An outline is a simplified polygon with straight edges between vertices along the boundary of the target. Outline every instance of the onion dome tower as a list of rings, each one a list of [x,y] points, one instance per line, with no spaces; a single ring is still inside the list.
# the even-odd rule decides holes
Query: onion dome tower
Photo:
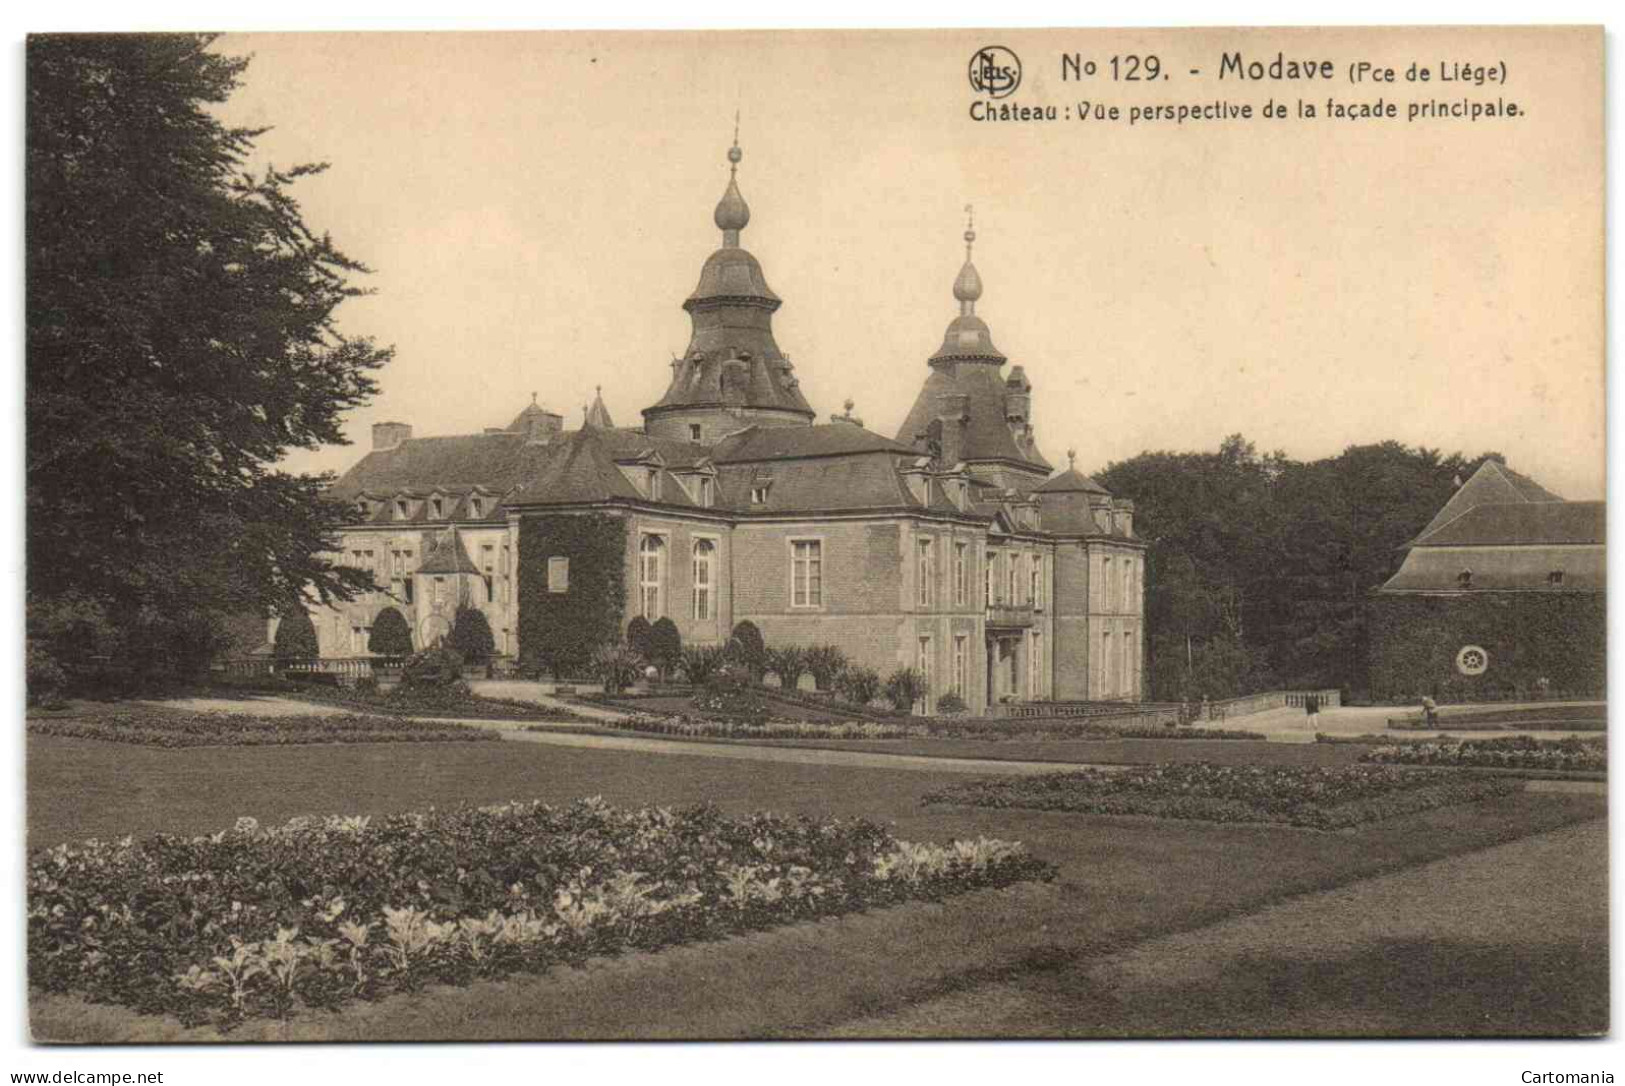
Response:
[[[897,435],[898,442],[936,451],[947,468],[961,462],[973,473],[999,486],[1029,491],[1049,476],[1051,466],[1037,448],[1030,417],[1031,386],[1021,366],[1012,367],[1007,379],[1002,372],[1007,358],[993,343],[989,326],[974,310],[985,288],[971,257],[976,236],[973,220],[968,219],[964,236],[967,256],[953,284],[953,295],[961,311],[948,325],[941,345],[929,360],[930,374]]]
[[[709,255],[702,268],[698,284],[683,305],[691,317],[693,335],[682,357],[672,359],[672,381],[661,401],[643,411],[646,433],[655,437],[711,443],[749,425],[810,425],[816,415],[800,391],[791,363],[774,341],[770,320],[782,301],[768,286],[758,260],[740,245],[740,234],[750,222],[750,211],[737,186],[737,168],[742,158],[736,128],[734,144],[728,151],[731,179],[714,212],[714,222],[722,232],[722,247]]]

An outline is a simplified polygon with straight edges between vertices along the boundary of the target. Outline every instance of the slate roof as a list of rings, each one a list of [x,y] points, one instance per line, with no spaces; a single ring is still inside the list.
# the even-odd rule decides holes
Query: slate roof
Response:
[[[1566,502],[1524,475],[1492,460],[1482,464],[1469,481],[1463,484],[1419,536],[1406,545],[1408,552],[1399,570],[1381,587],[1380,592],[1603,591],[1606,583],[1606,503],[1600,501]],[[1464,570],[1472,572],[1470,587],[1463,589],[1457,579]],[[1548,579],[1552,571],[1563,571],[1562,584],[1553,586]]]
[[[1494,546],[1556,544],[1606,544],[1606,503],[1599,501],[1577,502],[1545,501],[1541,502],[1496,503],[1478,505],[1413,542],[1412,548],[1447,546]]]
[[[457,531],[451,530],[436,534],[433,548],[426,556],[416,572],[427,574],[455,574],[468,573],[479,574],[479,570],[470,557]]]
[[[871,452],[885,452],[917,456],[917,450],[855,425],[843,422],[807,426],[751,426],[725,437],[712,448],[711,457],[717,464],[750,462],[807,457],[818,457]]]
[[[1495,591],[1561,592],[1600,592],[1606,590],[1606,553],[1604,547],[1556,550],[1535,547],[1490,549],[1464,556],[1462,552],[1429,547],[1412,548],[1398,572],[1381,588],[1383,593],[1408,592],[1443,593]],[[1460,589],[1457,578],[1464,570],[1471,571],[1471,589]],[[1563,572],[1562,584],[1552,586],[1548,576],[1556,569]]]
[[[1036,488],[1034,492],[1042,494],[1078,493],[1090,493],[1109,495],[1110,491],[1094,480],[1077,472],[1075,468],[1070,468],[1054,476]]]
[[[433,487],[482,485],[501,495],[535,472],[537,465],[551,455],[552,445],[527,445],[522,436],[508,431],[482,434],[409,439],[390,449],[371,451],[335,482],[329,493],[337,499],[352,499],[364,491],[386,496],[413,487],[425,493]]]
[[[1548,491],[1537,483],[1494,460],[1486,460],[1462,486],[1458,489],[1417,537],[1418,541],[1440,527],[1462,515],[1475,506],[1496,503],[1531,502],[1560,502],[1562,498]]]
[[[897,441],[913,446],[917,435],[925,433],[941,412],[944,395],[961,395],[965,397],[965,418],[958,459],[966,461],[1004,460],[1031,465],[1046,472],[1052,467],[1035,445],[1028,449],[1021,448],[1006,419],[1005,400],[1007,384],[1000,374],[1001,366],[984,362],[961,362],[933,366],[914,404],[897,433]]]

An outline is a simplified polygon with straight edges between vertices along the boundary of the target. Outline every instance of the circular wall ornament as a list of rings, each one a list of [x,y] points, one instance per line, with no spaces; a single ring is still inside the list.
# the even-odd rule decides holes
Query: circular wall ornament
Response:
[[[1475,645],[1468,645],[1461,648],[1457,654],[1455,662],[1457,671],[1465,676],[1475,676],[1482,675],[1487,670],[1489,663],[1489,653],[1482,647]]]

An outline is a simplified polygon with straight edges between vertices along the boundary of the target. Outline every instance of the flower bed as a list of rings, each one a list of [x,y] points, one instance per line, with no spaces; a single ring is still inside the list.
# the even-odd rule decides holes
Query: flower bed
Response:
[[[340,688],[317,691],[306,689],[299,696],[306,700],[351,708],[364,712],[395,715],[438,716],[452,719],[461,718],[512,720],[574,720],[587,718],[568,709],[514,699],[495,698],[471,693],[464,688],[409,688],[403,685],[386,690],[368,690],[364,688]]]
[[[930,738],[994,740],[1007,739],[1203,739],[1264,740],[1263,734],[1225,729],[1122,726],[1088,720],[1035,720],[934,717],[899,718],[893,721],[812,721],[771,718],[759,721],[680,715],[634,714],[626,719],[596,722],[607,728],[648,734],[700,738],[886,740]]]
[[[922,802],[1005,808],[1026,808],[1112,815],[1137,815],[1222,822],[1264,822],[1332,830],[1453,804],[1472,802],[1522,789],[1522,782],[1498,778],[1466,777],[1446,771],[1363,765],[1332,768],[1235,766],[1192,763],[1139,766],[1120,771],[1087,770],[1018,778],[987,778],[954,785],[926,795]]]
[[[40,989],[228,1026],[248,1016],[288,1015],[300,1007],[330,1008],[431,982],[467,983],[630,949],[652,949],[870,907],[1052,877],[1054,867],[1027,855],[1020,844],[984,838],[941,845],[906,843],[866,820],[789,819],[766,814],[730,819],[714,808],[618,810],[594,798],[559,808],[535,802],[369,818],[298,819],[270,831],[245,818],[232,830],[205,837],[85,842],[29,854],[29,983]]]
[[[1425,742],[1393,743],[1377,747],[1362,755],[1361,762],[1401,765],[1454,766],[1602,773],[1607,771],[1606,737],[1593,737],[1546,740],[1525,736],[1510,736],[1485,739],[1448,740]]]
[[[454,742],[493,741],[501,738],[494,732],[448,722],[407,720],[400,718],[349,714],[277,716],[171,710],[167,711],[116,711],[67,717],[28,717],[28,733],[172,748],[208,746],[266,746],[350,743]]]

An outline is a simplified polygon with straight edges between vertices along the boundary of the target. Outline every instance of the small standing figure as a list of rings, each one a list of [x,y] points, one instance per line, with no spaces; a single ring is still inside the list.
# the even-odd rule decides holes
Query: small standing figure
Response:
[[[1424,716],[1424,725],[1429,728],[1435,727],[1437,723],[1437,704],[1430,695],[1424,695],[1421,700],[1421,704]]]
[[[1544,701],[1549,694],[1550,681],[1547,677],[1542,676],[1537,679],[1536,687],[1537,686],[1539,698]]]
[[[1311,693],[1306,696],[1305,701],[1306,719],[1312,720],[1318,716],[1319,710],[1319,694]]]

